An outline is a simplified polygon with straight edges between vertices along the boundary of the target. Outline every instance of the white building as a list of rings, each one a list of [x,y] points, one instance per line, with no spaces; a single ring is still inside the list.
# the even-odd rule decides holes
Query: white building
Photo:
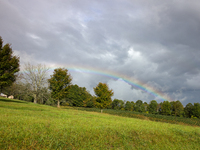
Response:
[[[0,96],[3,97],[7,98],[7,95],[6,95],[2,93],[1,92]]]

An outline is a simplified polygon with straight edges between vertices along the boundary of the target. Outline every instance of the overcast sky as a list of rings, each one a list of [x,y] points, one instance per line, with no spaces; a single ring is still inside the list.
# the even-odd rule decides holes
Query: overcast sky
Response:
[[[159,103],[161,100],[123,80],[123,78],[140,81],[144,86],[149,87],[160,92],[174,100],[179,100],[185,105],[188,103],[200,102],[200,1],[193,0],[189,1],[185,0],[172,0],[168,1],[152,0],[97,0],[58,0],[54,1],[50,0],[0,0],[0,36],[4,39],[4,44],[11,43],[14,53],[20,56],[20,60],[21,66],[28,62],[32,64],[44,64],[51,68],[61,67],[72,68],[70,72],[73,78],[73,83],[86,88],[94,95],[93,88],[100,82],[107,83],[114,92],[113,98],[132,101],[136,101],[140,99],[149,103],[151,100],[156,99]],[[76,69],[79,68],[106,72],[119,77],[114,79],[110,77]]]

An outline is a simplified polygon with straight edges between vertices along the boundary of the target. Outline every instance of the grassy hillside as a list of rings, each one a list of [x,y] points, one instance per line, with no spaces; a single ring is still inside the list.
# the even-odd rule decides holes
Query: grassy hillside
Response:
[[[168,149],[198,149],[200,146],[200,128],[196,127],[156,122],[145,120],[115,116],[93,112],[88,112],[71,109],[60,109],[48,106],[41,105],[14,100],[4,99],[0,98],[0,149]]]
[[[114,115],[126,117],[135,118],[147,120],[162,122],[175,124],[184,125],[199,126],[200,128],[200,119],[198,118],[190,118],[180,117],[170,116],[155,114],[150,114],[137,112],[131,111],[118,110],[110,109],[104,109],[103,111],[104,113]],[[77,107],[73,107],[73,109],[87,111],[96,112],[100,112],[100,109],[96,108],[91,108]],[[69,109],[71,107],[64,106],[63,108]]]

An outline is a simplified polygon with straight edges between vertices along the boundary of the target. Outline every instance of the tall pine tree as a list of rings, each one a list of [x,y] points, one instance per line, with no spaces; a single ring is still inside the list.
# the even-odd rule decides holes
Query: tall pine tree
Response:
[[[13,52],[10,44],[7,44],[3,46],[3,41],[1,37],[0,38],[0,94],[4,88],[10,86],[16,79],[16,74],[19,70],[19,57],[13,55]]]

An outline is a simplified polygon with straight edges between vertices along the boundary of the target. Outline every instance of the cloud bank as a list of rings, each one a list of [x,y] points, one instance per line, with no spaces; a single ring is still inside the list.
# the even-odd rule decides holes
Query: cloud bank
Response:
[[[196,1],[180,1],[176,0],[172,1],[161,1],[155,0],[143,1],[124,0],[108,1],[92,1],[88,0],[76,1],[67,1],[59,0],[55,2],[46,0],[40,1],[39,0],[21,1],[8,0],[6,1],[0,1],[0,33],[5,43],[11,43],[15,54],[20,56],[21,65],[28,62],[35,64],[41,63],[51,67],[65,67],[67,68],[72,66],[84,68],[92,68],[113,72],[131,78],[136,79],[169,96],[174,100],[179,100],[185,105],[190,102],[199,102],[200,92],[200,56],[200,2]],[[80,86],[84,86],[92,93],[95,86],[100,82],[106,82],[114,91],[114,98],[125,100],[131,100],[135,101],[139,99],[147,102],[156,98],[141,90],[133,87],[120,79],[114,79],[103,76],[76,71],[71,72],[73,79],[73,83]]]

